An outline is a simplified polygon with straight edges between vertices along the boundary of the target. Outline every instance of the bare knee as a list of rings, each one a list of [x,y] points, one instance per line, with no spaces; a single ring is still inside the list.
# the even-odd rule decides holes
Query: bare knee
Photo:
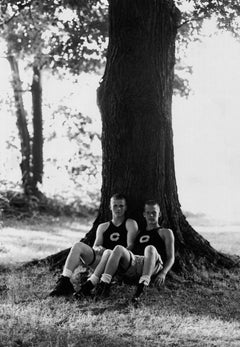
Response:
[[[111,255],[113,251],[109,249],[106,249],[103,253],[102,257],[103,256],[108,258],[110,255]]]
[[[152,245],[148,245],[148,247],[147,245],[144,251],[144,255],[147,256],[155,256],[153,255],[157,254],[157,252],[156,248]]]
[[[83,247],[83,243],[82,242],[78,242],[76,243],[72,246],[72,250],[81,252]]]
[[[88,263],[90,260],[84,258],[88,257],[86,258],[91,257],[93,256],[93,252],[91,247],[86,244],[82,242],[77,242],[72,246],[71,253],[72,253],[79,256],[80,257],[82,257],[85,262],[85,259]]]
[[[119,245],[115,246],[115,247],[112,252],[113,255],[114,253],[114,256],[121,256],[124,252],[125,248],[123,246]]]

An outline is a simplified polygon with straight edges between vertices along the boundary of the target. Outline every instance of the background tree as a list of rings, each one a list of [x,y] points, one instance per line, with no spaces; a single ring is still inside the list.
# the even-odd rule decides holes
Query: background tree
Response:
[[[28,187],[30,180],[30,137],[27,124],[26,113],[24,106],[22,95],[22,83],[20,78],[18,62],[15,57],[11,52],[11,48],[9,46],[7,58],[9,62],[11,68],[12,76],[12,83],[16,110],[17,122],[17,126],[19,131],[19,135],[21,147],[22,158],[20,166],[22,174],[22,183],[24,188]]]
[[[21,145],[22,160],[21,165],[23,186],[25,194],[29,195],[41,196],[37,184],[42,182],[43,170],[43,126],[42,103],[42,86],[41,82],[43,69],[51,68],[53,72],[67,70],[74,74],[78,74],[82,71],[95,71],[101,67],[104,48],[100,50],[100,44],[104,42],[106,34],[106,21],[103,16],[104,6],[100,4],[96,6],[88,2],[82,3],[70,8],[67,2],[57,1],[53,3],[36,1],[20,2],[11,1],[2,3],[2,35],[8,43],[8,58],[11,67],[17,119],[17,123]],[[29,90],[32,95],[32,135],[28,127],[31,117],[27,117],[23,102],[21,83],[18,64],[18,59],[27,58],[28,62],[28,67],[32,69],[32,84]]]

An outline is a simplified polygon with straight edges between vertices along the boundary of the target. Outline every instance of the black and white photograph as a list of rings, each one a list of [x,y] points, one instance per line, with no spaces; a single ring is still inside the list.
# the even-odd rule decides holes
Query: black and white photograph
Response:
[[[235,0],[0,0],[0,347],[240,347],[240,342],[240,54],[240,2]]]

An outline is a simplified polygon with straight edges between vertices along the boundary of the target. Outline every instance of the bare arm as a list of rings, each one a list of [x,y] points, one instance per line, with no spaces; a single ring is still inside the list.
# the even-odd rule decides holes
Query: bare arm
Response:
[[[168,229],[164,229],[163,231],[162,229],[162,233],[161,237],[164,239],[166,250],[166,254],[167,258],[162,269],[158,275],[156,279],[155,283],[159,286],[165,282],[165,278],[167,274],[173,265],[175,260],[174,240],[174,236],[172,230]]]
[[[126,224],[126,228],[128,232],[127,235],[127,249],[131,250],[132,248],[133,250],[134,243],[137,235],[139,231],[138,229],[138,225],[136,221],[132,219],[127,219]]]
[[[108,227],[109,226],[109,222],[105,222],[107,223],[101,223],[98,227],[96,232],[96,236],[95,241],[93,245],[93,248],[101,247],[103,243],[103,235],[104,233]]]

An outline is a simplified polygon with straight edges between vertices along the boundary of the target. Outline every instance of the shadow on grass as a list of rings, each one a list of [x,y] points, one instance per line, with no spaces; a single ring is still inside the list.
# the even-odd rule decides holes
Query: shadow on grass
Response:
[[[100,334],[83,332],[79,332],[75,330],[71,330],[66,331],[62,330],[61,332],[54,333],[54,331],[49,332],[49,336],[46,336],[46,331],[44,328],[42,331],[38,329],[35,333],[34,331],[35,338],[30,340],[21,336],[11,338],[3,342],[5,343],[3,345],[0,341],[0,347],[29,347],[35,345],[35,346],[48,347],[52,346],[65,347],[69,346],[74,347],[114,347],[133,346],[140,347],[144,347],[148,345],[145,338],[141,339],[140,338],[134,339],[131,334],[131,330],[130,332],[122,334],[125,336],[116,335],[115,337],[109,337],[108,334]],[[151,345],[156,346],[156,345],[151,343]]]
[[[124,284],[113,286],[110,298],[106,300],[93,301],[84,299],[78,302],[72,298],[50,298],[46,296],[55,282],[47,267],[33,267],[26,269],[17,269],[0,273],[1,283],[6,285],[0,293],[1,306],[0,323],[3,327],[0,331],[0,346],[9,347],[26,346],[40,346],[44,347],[53,346],[89,347],[96,346],[104,347],[117,346],[173,346],[189,347],[196,346],[237,346],[235,342],[240,336],[236,331],[237,320],[240,316],[240,281],[238,271],[230,271],[223,273],[206,273],[196,276],[195,281],[172,282],[167,281],[166,286],[159,291],[155,287],[151,287],[146,290],[139,306],[135,307],[131,303],[131,299],[136,287]],[[236,339],[231,343],[225,342],[232,338]],[[223,337],[219,336],[223,330]],[[214,339],[219,339],[216,344]]]
[[[128,313],[133,309],[149,309],[156,316],[162,313],[163,310],[175,314],[184,316],[188,314],[216,319],[221,319],[225,321],[240,320],[240,309],[239,305],[240,299],[240,280],[238,270],[222,273],[206,273],[204,278],[193,281],[185,281],[183,284],[171,282],[159,290],[153,286],[147,288],[141,299],[140,303],[135,307],[130,301],[135,290],[134,286],[124,284],[120,286],[118,285],[113,286],[111,297],[105,300],[95,302],[90,300],[79,303],[79,307],[82,312],[90,312],[95,315],[100,315],[104,312]]]

